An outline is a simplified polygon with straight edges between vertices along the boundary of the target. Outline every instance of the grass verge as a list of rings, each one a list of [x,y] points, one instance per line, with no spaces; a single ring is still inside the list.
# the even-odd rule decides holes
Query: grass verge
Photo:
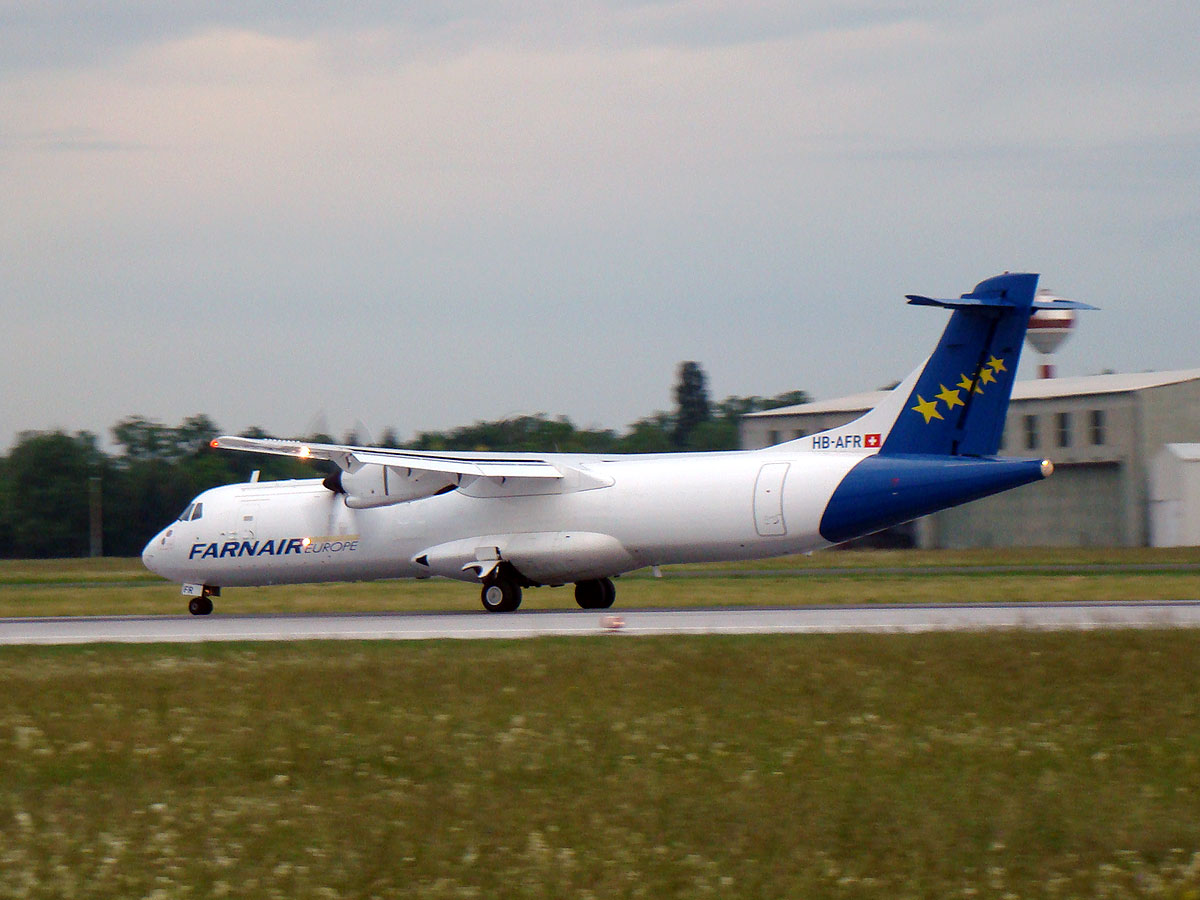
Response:
[[[1200,672],[1191,631],[1064,634],[655,638],[462,643],[30,648],[0,649],[0,896],[477,897],[815,897],[1193,896],[1200,886]]]

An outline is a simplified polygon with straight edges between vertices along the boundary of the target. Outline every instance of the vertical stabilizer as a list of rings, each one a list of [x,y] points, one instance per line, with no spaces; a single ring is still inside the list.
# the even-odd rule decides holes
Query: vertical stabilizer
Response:
[[[880,453],[921,453],[961,456],[995,455],[999,448],[1013,384],[1037,288],[1037,274],[1008,274],[986,279],[958,300],[938,300],[910,295],[912,304],[940,306],[954,310],[941,340],[922,371],[882,447]]]
[[[875,408],[850,424],[796,442],[816,447],[877,448],[882,455],[992,456],[999,449],[1010,397],[1029,321],[1035,308],[1094,308],[1074,301],[1036,299],[1037,274],[1004,274],[980,282],[972,291],[956,299],[935,299],[909,294],[910,304],[946,308],[953,312],[934,353]]]

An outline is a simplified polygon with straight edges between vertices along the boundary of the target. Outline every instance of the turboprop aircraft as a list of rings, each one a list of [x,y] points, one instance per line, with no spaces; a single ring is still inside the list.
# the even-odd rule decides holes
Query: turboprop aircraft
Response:
[[[206,615],[223,587],[388,578],[441,576],[479,584],[484,609],[509,612],[521,605],[523,587],[573,585],[579,607],[605,609],[615,601],[614,577],[639,568],[664,564],[754,559],[815,550],[1046,477],[1054,470],[1050,460],[997,458],[1008,402],[1030,315],[1039,308],[1094,308],[1081,303],[1036,295],[1037,274],[1006,274],[987,279],[957,299],[936,299],[908,294],[910,304],[947,308],[951,318],[934,352],[873,410],[847,425],[755,451],[619,455],[431,452],[226,436],[212,440],[213,447],[333,462],[333,474],[321,479],[242,483],[207,489],[144,548],[147,568],[182,584],[191,614]]]

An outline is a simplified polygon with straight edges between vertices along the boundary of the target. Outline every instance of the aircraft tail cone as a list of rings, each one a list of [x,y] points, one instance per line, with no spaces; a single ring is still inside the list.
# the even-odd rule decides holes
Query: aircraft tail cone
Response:
[[[834,544],[896,525],[942,509],[961,504],[1044,478],[1053,467],[1047,460],[955,457],[951,456],[889,455],[867,456],[847,474],[834,492],[824,512],[819,528],[822,537]]]

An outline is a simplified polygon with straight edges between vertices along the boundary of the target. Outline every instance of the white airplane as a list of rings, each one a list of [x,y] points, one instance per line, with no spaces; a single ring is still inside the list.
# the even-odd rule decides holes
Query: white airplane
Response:
[[[818,549],[1046,477],[1054,470],[1050,460],[996,458],[1017,363],[1031,313],[1038,308],[1094,308],[1074,301],[1035,297],[1038,275],[1006,274],[983,281],[962,298],[942,300],[909,295],[910,303],[953,310],[945,331],[933,354],[869,413],[839,428],[754,451],[622,455],[429,452],[225,436],[212,441],[213,447],[331,461],[338,467],[327,478],[233,484],[206,490],[146,546],[142,559],[150,570],[182,584],[192,614],[210,614],[221,587],[440,576],[481,584],[482,606],[493,613],[517,609],[525,587],[573,583],[578,606],[607,609],[616,598],[612,577],[644,567],[680,563],[757,559]]]

